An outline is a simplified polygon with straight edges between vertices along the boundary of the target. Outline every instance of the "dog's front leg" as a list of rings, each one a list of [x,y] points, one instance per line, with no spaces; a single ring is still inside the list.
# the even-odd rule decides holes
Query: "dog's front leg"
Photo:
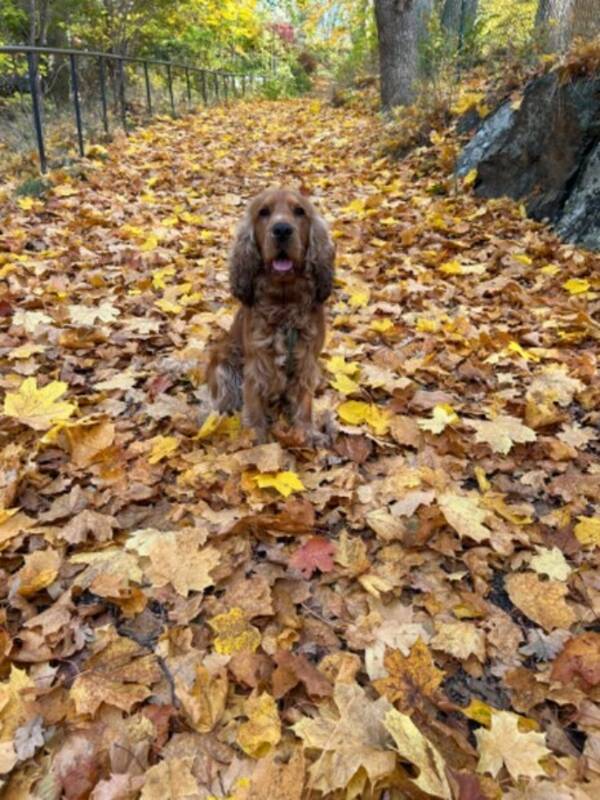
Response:
[[[315,439],[315,433],[313,427],[313,398],[318,376],[318,365],[310,348],[301,348],[298,353],[294,373],[288,384],[286,393],[291,419],[292,426],[306,443],[312,443]]]
[[[253,429],[258,444],[266,442],[268,437],[268,396],[262,383],[258,378],[259,370],[253,360],[248,360],[244,366],[243,401],[243,420],[244,426]]]

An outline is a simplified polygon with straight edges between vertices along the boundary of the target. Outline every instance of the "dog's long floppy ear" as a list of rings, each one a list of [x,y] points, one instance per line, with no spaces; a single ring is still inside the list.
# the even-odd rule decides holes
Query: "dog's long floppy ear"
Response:
[[[247,210],[244,217],[238,227],[235,240],[230,254],[229,267],[229,275],[232,294],[245,305],[250,306],[254,303],[254,285],[262,262],[261,257],[256,241],[251,213]]]
[[[328,298],[332,291],[334,273],[335,251],[335,245],[330,234],[328,226],[323,217],[315,212],[312,218],[307,256],[307,261],[313,273],[316,283],[316,299],[318,303],[322,303]]]

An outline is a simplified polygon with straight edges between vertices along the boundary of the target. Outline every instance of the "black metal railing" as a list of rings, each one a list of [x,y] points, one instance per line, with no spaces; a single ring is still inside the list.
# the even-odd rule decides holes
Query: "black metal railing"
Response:
[[[108,88],[112,88],[112,106],[126,134],[135,120],[128,102],[128,82],[126,76],[126,66],[141,66],[145,116],[152,117],[155,111],[151,68],[159,71],[166,86],[170,113],[176,117],[178,103],[174,89],[176,80],[183,81],[185,109],[190,112],[194,106],[194,95],[205,105],[244,96],[266,81],[265,73],[258,72],[241,73],[197,67],[192,65],[170,61],[126,56],[102,52],[16,45],[0,47],[0,53],[14,57],[25,56],[27,63],[26,92],[31,95],[33,126],[42,174],[47,170],[47,157],[44,124],[44,92],[43,88],[44,70],[40,68],[40,57],[58,58],[68,63],[70,101],[72,102],[79,155],[84,156],[84,134],[85,116],[82,109],[81,90],[81,63],[85,60],[87,76],[93,70],[97,84],[101,126],[106,136],[110,134],[111,103]],[[13,83],[19,93],[23,94],[23,76],[16,72]]]

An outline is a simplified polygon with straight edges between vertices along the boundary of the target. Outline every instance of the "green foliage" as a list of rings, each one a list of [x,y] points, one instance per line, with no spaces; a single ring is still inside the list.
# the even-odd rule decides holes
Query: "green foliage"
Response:
[[[261,88],[261,94],[268,99],[278,99],[285,97],[298,96],[308,91],[311,87],[311,82],[309,77],[295,59],[290,58],[280,61],[277,65],[277,70],[269,75],[267,80]]]
[[[16,188],[15,195],[23,197],[28,196],[37,198],[41,198],[48,192],[52,185],[49,181],[41,178],[28,178]]]
[[[531,45],[538,0],[480,0],[478,39],[478,43],[484,55],[500,48],[516,50],[523,50]]]

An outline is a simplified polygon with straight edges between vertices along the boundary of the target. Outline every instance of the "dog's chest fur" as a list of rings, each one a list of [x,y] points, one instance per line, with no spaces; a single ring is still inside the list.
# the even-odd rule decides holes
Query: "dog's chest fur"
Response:
[[[310,277],[306,276],[295,281],[294,285],[276,296],[267,287],[257,295],[261,299],[252,307],[248,320],[255,357],[259,358],[263,371],[270,373],[268,380],[274,381],[278,389],[282,389],[289,380],[293,378],[298,362],[303,359],[305,352],[317,336],[318,321],[314,301],[314,286]]]

